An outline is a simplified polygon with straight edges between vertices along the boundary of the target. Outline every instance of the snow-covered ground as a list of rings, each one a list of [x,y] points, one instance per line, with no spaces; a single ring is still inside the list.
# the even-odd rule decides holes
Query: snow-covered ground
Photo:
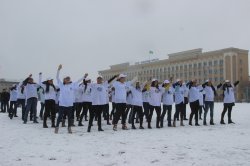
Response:
[[[58,135],[54,134],[54,129],[42,129],[42,123],[34,124],[30,122],[26,125],[22,124],[20,117],[10,120],[6,114],[0,113],[0,165],[4,166],[35,165],[33,166],[72,165],[84,166],[91,165],[102,165],[106,166],[127,165],[139,166],[154,165],[177,165],[184,166],[195,165],[199,166],[218,165],[223,165],[227,166],[232,165],[250,165],[250,104],[236,104],[233,110],[232,116],[236,124],[230,125],[220,125],[219,122],[222,109],[222,103],[215,104],[215,126],[208,126],[192,127],[187,125],[187,121],[185,121],[186,126],[182,127],[157,129],[133,130],[124,131],[120,130],[114,132],[111,126],[104,125],[104,132],[98,132],[96,125],[92,128],[92,133],[86,133],[86,122],[84,127],[74,127],[72,135],[67,134],[66,128],[60,128]],[[227,123],[227,115],[225,120]],[[155,126],[154,120],[153,127]]]

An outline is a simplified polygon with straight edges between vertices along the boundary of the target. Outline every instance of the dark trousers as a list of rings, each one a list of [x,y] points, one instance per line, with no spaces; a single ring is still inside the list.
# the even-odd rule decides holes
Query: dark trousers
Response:
[[[109,104],[105,104],[103,107],[103,115],[105,120],[107,120],[107,125],[109,122]]]
[[[84,115],[86,120],[88,111],[91,112],[92,103],[90,102],[83,102],[82,105],[83,110],[80,116],[79,124],[80,123],[81,123],[84,117]]]
[[[25,112],[25,108],[26,110],[25,105],[25,99],[18,99],[17,101],[18,105],[21,105],[22,113],[22,120],[24,120]]]
[[[38,115],[42,118],[44,113],[45,105],[45,103],[40,102],[41,107],[40,110],[40,115]]]
[[[2,112],[10,111],[9,110],[9,102],[7,101],[2,101],[1,104],[1,108]]]
[[[141,127],[143,124],[143,114],[144,116],[143,112],[143,108],[140,106],[133,106],[132,116],[131,121],[132,119],[132,126],[134,126],[135,116],[137,113],[139,115],[140,125]]]
[[[232,109],[234,105],[234,103],[224,103],[224,106],[223,111],[221,115],[221,122],[224,122],[224,116],[227,111],[228,111],[228,122],[231,122],[232,121],[231,116]]]
[[[17,114],[17,101],[10,101],[10,107],[9,114],[14,115],[16,116]]]
[[[195,115],[195,124],[198,124],[198,118],[199,114],[198,116],[200,105],[199,104],[199,100],[192,102],[190,102],[191,113],[190,116],[189,123],[192,124],[192,120],[194,115]]]
[[[156,122],[156,127],[160,128],[158,127],[161,127],[158,125],[160,125],[161,111],[161,107],[159,106],[154,106],[150,105],[150,110],[148,118],[148,122],[150,125],[151,122],[154,110],[155,110],[157,115]]]
[[[59,127],[60,123],[61,121],[62,123],[63,117],[64,116],[66,116],[68,119],[68,127],[71,127],[71,118],[73,107],[69,107],[59,106],[59,112],[57,120],[56,127]]]
[[[183,102],[179,104],[176,104],[175,106],[176,110],[174,116],[174,121],[176,121],[179,117],[180,115],[182,121],[184,118],[184,108],[185,104]]]
[[[212,101],[205,101],[205,107],[204,116],[204,120],[206,123],[206,119],[208,111],[210,110],[210,121],[213,121],[213,117],[214,107],[214,102]]]
[[[45,100],[45,108],[44,117],[43,121],[45,125],[47,123],[47,119],[49,115],[51,116],[52,124],[55,124],[56,112],[55,104],[55,100]]]
[[[37,113],[37,98],[29,98],[28,100],[27,98],[27,103],[25,112],[24,121],[25,122],[27,122],[29,112],[31,112],[31,113],[33,117],[33,121],[35,122],[38,120],[36,119]]]
[[[199,118],[201,119],[202,118],[203,106],[199,106]]]
[[[163,105],[163,111],[161,115],[161,127],[165,126],[164,125],[164,118],[167,112],[168,127],[169,126],[171,126],[171,121],[172,109],[172,105]]]
[[[98,129],[101,129],[101,124],[102,116],[101,118],[102,112],[103,110],[105,105],[93,105],[91,110],[90,112],[89,127],[90,129],[93,123],[94,118],[97,117],[98,125]]]
[[[127,104],[125,112],[126,112],[126,120],[129,114],[128,123],[131,123],[132,117],[132,105],[128,104]]]
[[[114,114],[116,110],[116,107],[114,102],[112,102],[112,109],[110,114],[110,118],[111,120],[113,116],[114,118]]]
[[[116,125],[117,125],[117,124],[119,121],[120,117],[122,117],[122,124],[125,125],[126,123],[126,103],[116,103],[116,110],[114,116],[113,124]]]
[[[143,103],[144,114],[147,121],[149,114],[150,110],[150,106],[148,102],[143,102]]]
[[[79,121],[80,117],[83,107],[83,103],[82,102],[78,102],[77,104],[76,102],[76,116]]]

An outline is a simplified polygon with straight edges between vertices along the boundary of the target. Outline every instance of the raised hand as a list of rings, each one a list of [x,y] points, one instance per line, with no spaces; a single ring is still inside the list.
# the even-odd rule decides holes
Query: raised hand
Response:
[[[62,64],[61,64],[58,66],[58,70],[61,70],[62,68]]]

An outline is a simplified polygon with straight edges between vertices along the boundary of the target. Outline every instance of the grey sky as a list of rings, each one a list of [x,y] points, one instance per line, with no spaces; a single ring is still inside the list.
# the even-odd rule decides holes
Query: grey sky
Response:
[[[71,75],[75,80],[86,72],[95,77],[98,70],[106,69],[112,64],[127,62],[133,62],[148,59],[148,51],[152,49],[155,53],[154,57],[163,58],[167,56],[165,54],[197,48],[203,48],[203,51],[207,51],[229,47],[237,47],[245,49],[249,49],[250,37],[250,0],[0,0],[0,78],[22,79],[30,73],[36,74],[41,71],[47,76],[55,77],[57,65],[61,63],[64,65],[63,74]]]

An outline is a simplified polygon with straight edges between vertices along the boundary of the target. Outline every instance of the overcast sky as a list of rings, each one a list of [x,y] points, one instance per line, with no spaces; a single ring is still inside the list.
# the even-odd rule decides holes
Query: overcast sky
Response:
[[[203,51],[208,51],[230,47],[236,47],[244,49],[250,49],[250,0],[0,0],[0,78],[21,79],[25,77],[31,73],[36,76],[41,70],[46,77],[55,77],[55,75],[58,64],[63,64],[63,75],[70,75],[74,79],[81,77],[86,71],[95,78],[98,70],[107,69],[110,65],[119,63],[140,61],[149,59],[148,52],[153,49],[155,58],[165,59],[167,54],[198,48],[203,48]]]

